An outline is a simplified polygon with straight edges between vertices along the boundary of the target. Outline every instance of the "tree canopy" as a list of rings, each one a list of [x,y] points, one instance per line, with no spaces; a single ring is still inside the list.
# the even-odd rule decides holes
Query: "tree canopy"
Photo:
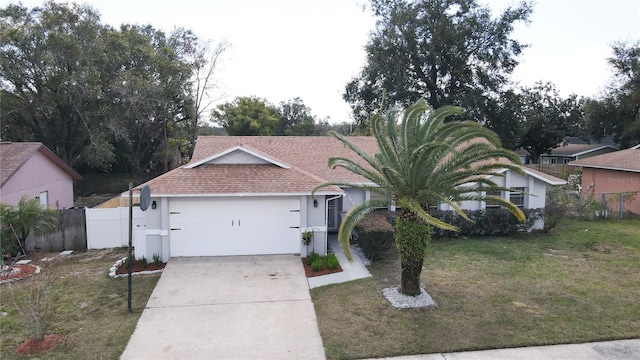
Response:
[[[204,69],[205,58],[198,57],[199,39],[190,31],[178,28],[168,35],[148,25],[123,25],[118,29],[102,24],[98,13],[89,6],[48,2],[32,9],[11,4],[0,10],[0,86],[2,139],[13,141],[41,141],[68,164],[80,171],[120,171],[135,172],[158,167],[166,171],[168,164],[190,155],[197,130],[197,106],[202,106],[202,97],[194,98],[194,65]]]
[[[236,136],[237,135],[251,136],[266,135],[274,135],[278,121],[278,113],[275,107],[267,103],[266,100],[256,97],[237,97],[234,101],[219,105],[212,112],[212,118],[213,122],[223,127],[226,131],[228,135]]]
[[[237,97],[233,101],[220,105],[211,112],[211,121],[215,124],[222,127],[227,135],[246,135],[250,136],[263,135],[288,136],[320,136],[327,135],[332,130],[342,134],[351,134],[352,125],[347,123],[335,124],[329,124],[328,118],[320,119],[312,113],[311,108],[304,104],[303,99],[296,97],[287,101],[283,101],[277,106],[270,104],[264,99],[256,97]],[[201,128],[201,133],[212,134],[221,134],[214,128]]]
[[[610,136],[624,148],[640,144],[640,40],[633,43],[617,43],[612,46],[613,56],[608,60],[615,74],[609,87],[600,99],[594,99],[588,100],[585,106],[586,126],[590,136],[596,139]]]
[[[315,119],[309,107],[304,104],[301,98],[297,97],[286,102],[281,102],[278,109],[279,119],[275,135],[315,135],[316,128],[315,123]]]
[[[366,47],[367,59],[361,74],[347,84],[343,97],[351,106],[356,120],[363,128],[369,115],[381,107],[388,108],[396,105],[405,106],[424,97],[434,109],[444,105],[460,105],[481,123],[489,123],[493,120],[490,113],[486,111],[487,104],[495,103],[509,81],[509,76],[518,63],[516,58],[526,46],[511,37],[514,23],[527,20],[532,11],[532,5],[524,1],[515,7],[509,7],[495,19],[489,8],[478,4],[476,0],[371,0],[371,5],[378,19],[375,31],[371,35]],[[383,105],[383,89],[387,93]]]
[[[505,147],[515,150],[521,148],[527,151],[531,156],[533,163],[537,163],[539,156],[546,153],[561,145],[564,139],[569,136],[580,136],[583,119],[582,108],[582,102],[575,94],[565,98],[560,97],[555,87],[552,83],[537,82],[533,87],[521,87],[517,93],[510,91],[505,93],[501,100],[500,119],[505,119],[503,123],[488,127],[496,131],[506,143]]]

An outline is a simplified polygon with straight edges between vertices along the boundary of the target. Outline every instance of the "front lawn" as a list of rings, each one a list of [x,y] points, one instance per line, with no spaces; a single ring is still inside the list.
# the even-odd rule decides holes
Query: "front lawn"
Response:
[[[17,345],[29,337],[29,330],[24,327],[13,303],[9,285],[5,284],[0,285],[0,317],[1,359],[25,359],[29,358],[64,359],[118,359],[123,351],[150,296],[161,274],[132,277],[132,313],[128,313],[128,289],[126,277],[114,279],[108,277],[108,270],[117,260],[126,256],[126,248],[113,250],[91,250],[60,257],[55,254],[32,254],[33,263],[43,265],[39,260],[43,257],[56,257],[49,271],[55,280],[51,292],[50,310],[51,318],[48,334],[63,335],[65,339],[56,348],[30,357],[17,355],[14,350]],[[11,284],[19,300],[30,283],[29,278]]]
[[[640,337],[640,219],[619,221],[584,221],[566,220],[548,234],[522,235],[513,237],[473,239],[449,239],[434,241],[430,246],[422,276],[423,286],[436,302],[438,306],[420,309],[396,310],[383,298],[382,289],[398,285],[400,268],[394,250],[387,257],[369,267],[373,277],[352,282],[315,288],[311,292],[327,357],[331,359],[370,358],[414,354],[609,340]]]

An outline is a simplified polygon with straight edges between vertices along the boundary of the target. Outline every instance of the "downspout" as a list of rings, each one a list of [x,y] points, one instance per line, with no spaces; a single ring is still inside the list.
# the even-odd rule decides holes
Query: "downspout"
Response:
[[[326,255],[328,248],[328,202],[342,197],[344,195],[343,194],[328,198],[325,199],[325,237],[326,235],[324,252]]]

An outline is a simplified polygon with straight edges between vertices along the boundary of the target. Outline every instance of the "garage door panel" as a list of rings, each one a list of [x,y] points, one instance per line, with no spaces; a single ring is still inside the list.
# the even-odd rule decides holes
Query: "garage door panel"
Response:
[[[296,198],[253,198],[231,199],[217,198],[215,199],[172,199],[170,206],[170,226],[172,230],[170,236],[171,256],[215,256],[294,253],[299,252],[300,201]]]

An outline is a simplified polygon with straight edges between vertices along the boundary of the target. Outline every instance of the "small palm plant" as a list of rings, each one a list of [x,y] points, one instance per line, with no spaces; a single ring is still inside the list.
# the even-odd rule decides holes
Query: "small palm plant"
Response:
[[[502,205],[511,211],[522,222],[525,215],[515,205],[497,196],[487,195],[486,191],[508,190],[497,185],[490,177],[497,176],[497,171],[506,168],[522,172],[517,165],[520,161],[516,154],[501,147],[498,135],[473,121],[444,121],[451,116],[464,116],[462,108],[447,106],[432,111],[425,101],[421,100],[403,110],[392,109],[385,115],[374,115],[371,120],[373,135],[377,141],[378,153],[374,155],[366,153],[343,136],[334,132],[330,133],[359,156],[360,162],[344,157],[329,158],[330,168],[342,167],[368,180],[359,183],[327,182],[317,186],[314,190],[331,185],[345,186],[369,191],[381,195],[352,208],[341,222],[338,237],[346,256],[350,261],[349,236],[358,222],[375,208],[395,203],[399,210],[395,226],[395,240],[399,253],[401,265],[401,282],[399,292],[406,295],[416,296],[421,293],[420,276],[432,226],[454,231],[459,229],[430,215],[427,209],[440,203],[448,205],[462,217],[471,221],[461,208],[462,201],[486,201]]]
[[[32,230],[38,233],[45,233],[54,230],[58,224],[58,220],[55,211],[43,208],[37,199],[23,196],[15,207],[7,204],[0,203],[0,222],[5,228],[4,234],[10,234],[11,238],[15,240],[20,252],[26,253],[25,241]]]

